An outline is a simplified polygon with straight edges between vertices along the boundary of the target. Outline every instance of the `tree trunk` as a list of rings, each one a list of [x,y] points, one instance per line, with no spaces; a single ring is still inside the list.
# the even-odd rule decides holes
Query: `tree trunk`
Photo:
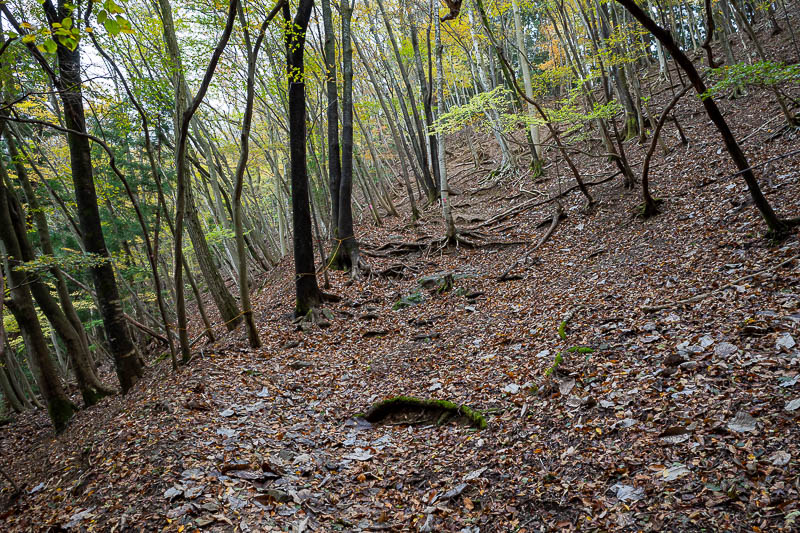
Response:
[[[66,134],[70,153],[70,163],[83,243],[87,253],[93,254],[102,259],[90,269],[97,296],[101,314],[123,394],[127,393],[143,374],[143,368],[136,354],[123,314],[123,310],[110,254],[107,248],[102,228],[93,176],[93,166],[89,139],[80,133],[87,132],[83,107],[80,53],[80,48],[71,50],[59,42],[57,52],[60,77],[60,92],[66,127],[74,131]],[[70,15],[72,9],[67,9],[66,2],[62,1],[56,11],[51,2],[46,0],[45,7],[51,25]]]
[[[178,188],[181,192],[178,198],[179,209],[176,218],[176,242],[181,243],[184,219],[198,263],[209,290],[227,329],[231,331],[236,328],[242,319],[235,300],[226,286],[212,255],[197,213],[192,186],[187,187],[185,145],[181,154],[180,142],[186,143],[186,139],[181,139],[180,134],[185,115],[189,106],[188,100],[189,96],[188,87],[185,79],[169,0],[159,0],[166,46],[173,68],[173,81],[176,96],[175,135],[176,167],[179,167],[178,178]],[[187,324],[181,324],[185,319],[184,299],[182,279],[183,275],[182,267],[177,263],[183,263],[182,250],[178,251],[176,246],[175,283],[177,287],[177,303],[179,335],[184,335],[181,339],[182,357],[186,361],[190,355],[184,351],[186,347],[185,330]],[[224,40],[220,39],[218,47],[227,45],[227,38],[223,34]],[[186,130],[188,136],[188,123]]]
[[[87,343],[83,342],[79,334],[50,293],[49,289],[36,273],[30,273],[28,277],[30,290],[34,298],[57,334],[66,345],[86,407],[93,405],[106,396],[114,392],[102,384],[94,371]],[[34,261],[35,255],[27,235],[27,228],[24,223],[26,217],[21,205],[12,191],[0,182],[0,188],[4,189],[6,205],[0,207],[7,210],[15,243],[11,243],[4,237],[7,250],[19,249],[19,257],[23,261]],[[4,165],[0,164],[0,180],[8,182]],[[12,238],[10,232],[8,238]]]
[[[457,237],[456,233],[456,229],[451,211],[449,199],[449,189],[446,170],[444,136],[440,131],[438,134],[438,143],[441,149],[438,154],[438,162],[441,179],[441,185],[440,190],[443,216],[445,223],[446,233],[446,237],[449,242],[455,241]],[[443,47],[441,37],[441,23],[436,9],[434,20],[435,26],[435,38],[437,73],[437,118],[440,118],[442,114],[442,107],[444,103],[444,95],[443,64],[442,57]],[[437,0],[431,0],[432,3]]]
[[[422,100],[425,117],[425,124],[428,134],[426,137],[429,150],[429,156],[432,163],[434,182],[438,188],[442,185],[438,166],[437,143],[436,136],[430,133],[433,123],[433,115],[431,107],[432,95],[432,88],[428,86],[419,48],[417,29],[412,17],[410,24],[410,32],[411,42],[414,53],[414,57],[420,88],[420,95]],[[430,33],[428,33],[428,44],[430,44]]]
[[[533,91],[531,78],[526,51],[523,29],[517,0],[512,0],[512,6],[515,29],[516,42],[520,59],[520,64],[522,72],[525,91],[528,98],[533,99]],[[539,125],[532,124],[529,128],[529,133],[534,149],[532,152],[532,165],[535,176],[541,173],[543,168],[542,153],[540,146]],[[527,106],[529,115],[534,116],[535,110],[532,104],[528,101]]]
[[[247,331],[250,348],[257,348],[262,346],[254,320],[250,298],[246,249],[244,239],[244,230],[242,220],[242,196],[244,176],[249,155],[249,139],[252,121],[255,86],[254,78],[258,53],[261,46],[266,28],[266,22],[262,25],[254,45],[251,45],[247,22],[241,4],[238,5],[238,12],[243,31],[247,54],[247,90],[245,110],[241,132],[240,149],[240,155],[236,170],[234,191],[233,212],[240,296],[240,301]]]
[[[331,204],[330,223],[334,240],[333,244],[334,250],[339,246],[338,240],[339,200],[341,176],[341,165],[340,156],[339,133],[338,93],[336,75],[336,47],[330,0],[322,0],[321,4],[323,16],[324,36],[325,85],[327,97],[327,106],[326,110],[327,124],[327,131],[329,186]]]
[[[401,136],[391,114],[383,94],[382,88],[379,86],[372,66],[363,53],[358,42],[354,38],[354,43],[358,54],[367,72],[386,119],[389,125],[393,141],[400,161],[401,173],[412,210],[412,223],[419,219],[419,213],[414,196],[408,172],[408,166],[412,163],[406,160],[406,156],[402,141]]]
[[[350,269],[352,277],[357,277],[359,273],[359,245],[354,235],[352,209],[353,159],[353,106],[352,91],[353,69],[352,58],[351,25],[353,6],[354,0],[344,0],[341,6],[342,20],[342,55],[343,77],[342,102],[342,146],[341,177],[339,193],[339,217],[337,223],[338,242],[337,249],[341,251],[334,260],[341,268]]]
[[[64,431],[76,408],[67,397],[51,359],[46,338],[43,333],[30,292],[28,275],[20,267],[24,260],[14,232],[11,216],[8,207],[7,188],[0,186],[0,235],[3,245],[3,252],[7,259],[6,266],[11,295],[10,308],[16,319],[26,346],[34,375],[41,393],[43,397],[56,432]]]
[[[403,62],[402,57],[394,33],[383,4],[383,0],[377,0],[378,5],[382,15],[398,65],[402,79],[405,85],[418,135],[416,143],[413,128],[409,133],[413,143],[419,145],[418,158],[429,199],[432,201],[436,194],[437,189],[430,172],[430,168],[428,164],[428,153],[426,149],[425,133],[419,113],[416,101],[407,71]],[[398,98],[402,99],[402,95],[398,90]]]
[[[314,0],[300,0],[292,25],[288,2],[283,5],[283,14],[286,25],[285,38],[287,61],[287,75],[289,106],[289,143],[291,163],[293,246],[294,250],[296,297],[295,311],[298,316],[305,315],[322,302],[322,295],[317,282],[315,269],[309,201],[309,190],[306,160],[306,108],[305,93],[304,52],[306,33]]]

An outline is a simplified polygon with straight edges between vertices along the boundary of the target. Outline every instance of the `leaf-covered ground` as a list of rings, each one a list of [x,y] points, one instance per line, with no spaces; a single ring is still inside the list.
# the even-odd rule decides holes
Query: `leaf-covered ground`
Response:
[[[623,190],[619,177],[591,188],[601,205],[588,215],[577,191],[562,200],[566,215],[546,244],[532,250],[547,229],[555,204],[547,203],[486,223],[494,215],[544,200],[573,184],[559,164],[548,166],[545,180],[536,182],[523,175],[501,176],[496,187],[486,188],[491,163],[475,172],[460,137],[450,139],[453,206],[461,230],[480,226],[482,246],[472,249],[433,245],[411,254],[389,255],[385,244],[438,238],[444,233],[435,207],[428,208],[423,223],[413,228],[395,218],[376,228],[365,221],[358,228],[372,271],[402,270],[403,278],[370,276],[349,284],[347,274],[331,272],[331,289],[343,301],[327,305],[326,323],[300,330],[292,320],[293,288],[291,258],[260,282],[255,302],[264,349],[248,350],[242,329],[198,349],[192,362],[175,373],[152,353],[147,378],[131,393],[80,412],[64,435],[54,436],[42,412],[20,417],[0,433],[3,468],[24,486],[24,495],[10,503],[4,484],[3,530],[102,531],[156,530],[263,531],[548,531],[552,530],[789,531],[800,525],[799,379],[800,266],[797,234],[777,244],[764,239],[762,222],[695,98],[689,97],[675,111],[691,143],[681,146],[671,125],[664,134],[672,152],[656,157],[652,178],[664,213],[646,222],[633,217],[639,193]],[[799,149],[797,132],[768,140],[780,125],[779,111],[766,93],[754,92],[745,98],[722,102],[746,149],[755,164]],[[399,395],[448,400],[481,410],[489,424],[486,429],[398,415],[374,426],[356,417],[377,401]],[[779,212],[798,217],[800,206],[800,157],[793,155],[757,169],[764,190]],[[604,160],[580,160],[586,181],[600,181],[616,169]],[[453,273],[453,289],[441,293],[419,284],[421,277],[440,273]],[[645,309],[711,292],[697,301],[653,312]],[[639,163],[646,148],[628,142],[628,157]]]

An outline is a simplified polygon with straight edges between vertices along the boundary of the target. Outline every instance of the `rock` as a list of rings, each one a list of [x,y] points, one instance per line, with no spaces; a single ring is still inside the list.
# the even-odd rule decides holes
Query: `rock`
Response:
[[[726,359],[735,354],[740,350],[734,345],[730,343],[726,342],[721,342],[715,347],[714,351],[715,355],[721,358]]]
[[[288,364],[289,367],[295,370],[303,369],[305,368],[309,368],[313,366],[313,363],[303,360],[295,360]]]
[[[700,338],[698,342],[699,342],[700,347],[704,349],[710,346],[715,342],[713,338],[709,335],[704,335],[704,336]]]
[[[778,338],[775,345],[777,350],[787,352],[796,346],[796,343],[793,337],[788,333],[782,333]]]

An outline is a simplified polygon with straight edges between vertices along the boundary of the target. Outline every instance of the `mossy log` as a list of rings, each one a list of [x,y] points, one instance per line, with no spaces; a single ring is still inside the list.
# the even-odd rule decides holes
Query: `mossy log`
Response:
[[[485,429],[487,425],[485,418],[481,413],[465,405],[461,405],[445,400],[427,400],[405,396],[398,396],[375,403],[362,417],[372,423],[380,422],[394,415],[417,415],[422,420],[440,425],[455,420],[479,429]]]

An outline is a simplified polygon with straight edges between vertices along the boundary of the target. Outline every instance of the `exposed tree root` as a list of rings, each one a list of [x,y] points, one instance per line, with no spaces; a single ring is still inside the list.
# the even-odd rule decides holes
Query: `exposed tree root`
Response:
[[[484,222],[469,229],[473,230],[493,225],[512,216],[519,214],[529,209],[550,203],[564,197],[571,192],[580,188],[577,184],[557,195],[544,200],[535,201],[538,199],[533,198],[516,206],[514,206],[488,219]],[[609,182],[622,172],[618,171],[609,176],[598,181],[585,183],[586,186],[593,186]],[[588,211],[597,203],[586,205],[585,210]]]
[[[442,425],[451,421],[459,422],[480,429],[485,429],[487,425],[485,418],[481,413],[465,405],[460,405],[444,400],[425,400],[413,397],[403,396],[397,396],[374,404],[362,417],[372,423],[382,422],[391,417],[394,423],[407,424],[431,424]]]
[[[474,229],[459,231],[452,237],[447,236],[436,239],[426,236],[410,242],[391,242],[374,249],[362,248],[361,252],[365,255],[382,258],[386,258],[426,251],[432,248],[440,250],[449,246],[476,248],[491,246],[511,246],[523,244],[527,244],[527,241],[511,241],[487,240],[489,235]]]
[[[530,254],[544,244],[553,234],[560,220],[567,217],[563,212],[563,206],[558,202],[556,210],[551,219],[549,227],[547,231],[537,243],[530,252],[514,263],[502,274],[496,279],[499,281],[508,281],[522,278],[522,276],[514,276],[510,275],[511,271],[521,264],[527,261]]]

